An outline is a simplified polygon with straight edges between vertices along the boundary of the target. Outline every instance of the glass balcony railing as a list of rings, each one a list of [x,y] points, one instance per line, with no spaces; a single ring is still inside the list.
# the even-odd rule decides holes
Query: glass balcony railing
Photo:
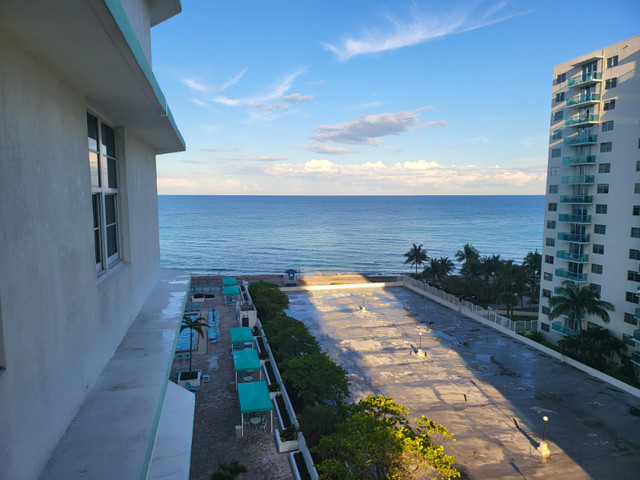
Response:
[[[566,232],[560,232],[557,237],[559,240],[571,242],[576,243],[589,243],[590,239],[590,234],[574,234]]]
[[[596,160],[596,155],[579,155],[581,156],[565,157],[563,159],[563,165],[575,165],[590,164],[594,164]]]
[[[566,102],[566,106],[576,106],[584,104],[593,103],[600,101],[601,95],[594,93],[584,95],[580,95],[567,100]]]
[[[593,196],[589,195],[562,195],[560,199],[561,203],[585,204],[591,204],[593,201]]]
[[[569,118],[565,121],[565,126],[569,127],[570,126],[581,125],[579,124],[597,123],[599,120],[599,114],[590,114],[588,115],[580,115]]]
[[[552,330],[553,330],[565,336],[572,336],[578,334],[578,330],[573,330],[567,327],[562,323],[564,322],[553,322],[551,326]]]
[[[560,214],[558,219],[562,222],[574,223],[583,224],[587,224],[591,223],[591,215],[586,215],[564,214]]]
[[[579,75],[568,80],[568,86],[570,87],[592,83],[598,82],[602,80],[602,72],[594,72],[589,74]]]
[[[632,352],[632,354],[630,360],[635,364],[640,366],[640,352]]]
[[[597,135],[578,135],[580,136],[575,136],[564,139],[564,146],[576,146],[580,145],[593,144],[597,143]]]
[[[588,254],[575,254],[570,252],[564,251],[557,251],[556,256],[557,258],[567,260],[578,263],[588,263]]]
[[[636,329],[635,331],[634,329],[633,337],[634,339],[640,341],[640,329]],[[637,314],[636,317],[638,316]]]
[[[565,269],[555,269],[555,273],[557,277],[568,279],[578,283],[582,283],[587,281],[587,273],[579,273],[571,272]]]
[[[563,176],[561,179],[561,183],[570,185],[587,184],[593,184],[595,179],[594,175],[583,175],[581,176]]]
[[[640,320],[640,308],[636,308],[635,313],[635,317]],[[640,339],[640,337],[636,337],[639,339]],[[635,333],[634,334],[635,336]]]

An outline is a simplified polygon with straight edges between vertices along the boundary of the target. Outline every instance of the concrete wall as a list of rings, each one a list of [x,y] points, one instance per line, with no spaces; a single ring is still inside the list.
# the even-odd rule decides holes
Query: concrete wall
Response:
[[[22,49],[16,41],[0,33],[0,317],[0,357],[6,369],[0,376],[0,478],[25,479],[37,476],[91,387],[118,345],[159,277],[159,257],[155,157],[151,149],[123,130],[125,159],[121,166],[123,251],[125,260],[103,279],[96,278],[92,224],[92,213],[86,125],[86,102],[82,93],[70,88],[54,74],[54,66]]]
[[[151,43],[150,32],[150,17],[149,8],[146,0],[119,0],[126,13],[130,23],[150,65],[152,65]]]

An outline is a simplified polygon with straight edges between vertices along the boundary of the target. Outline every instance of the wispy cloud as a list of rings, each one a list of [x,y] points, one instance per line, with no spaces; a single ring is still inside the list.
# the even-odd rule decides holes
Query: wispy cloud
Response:
[[[310,151],[317,153],[330,154],[334,154],[336,155],[352,153],[356,152],[356,150],[338,146],[333,146],[321,143],[315,143],[313,144],[307,144],[302,146],[301,148]]]
[[[228,106],[253,106],[257,104],[263,104],[272,100],[282,98],[287,91],[291,88],[296,78],[304,73],[307,69],[300,69],[292,73],[284,76],[283,76],[271,84],[265,91],[250,97],[236,98],[235,99],[223,96],[218,96],[214,98],[214,101]]]
[[[230,79],[226,81],[221,84],[219,89],[221,90],[225,90],[230,87],[236,84],[243,77],[247,70],[247,67],[240,72],[236,75]]]
[[[298,103],[302,103],[310,100],[314,98],[313,96],[309,95],[302,95],[298,93],[294,93],[294,94],[283,96],[283,100],[288,103],[294,104]]]
[[[386,113],[363,116],[340,125],[320,125],[313,127],[316,133],[310,137],[322,143],[326,142],[377,146],[382,142],[380,137],[404,133],[416,128],[424,128],[435,125],[446,126],[446,121],[431,122],[419,124],[420,111],[426,108],[422,108],[412,111],[407,111],[395,113]]]
[[[510,13],[503,13],[508,5],[507,0],[487,5],[487,2],[480,1],[468,5],[457,7],[441,14],[426,14],[415,7],[406,20],[387,16],[385,28],[379,27],[371,27],[362,31],[358,34],[344,39],[337,44],[325,43],[325,48],[334,53],[339,60],[344,61],[358,55],[377,53],[419,44],[435,39],[462,33],[491,25],[528,13],[523,11]]]
[[[184,78],[183,77],[182,82],[187,85],[190,89],[205,93],[208,91],[208,87],[202,83],[196,81],[189,78]]]

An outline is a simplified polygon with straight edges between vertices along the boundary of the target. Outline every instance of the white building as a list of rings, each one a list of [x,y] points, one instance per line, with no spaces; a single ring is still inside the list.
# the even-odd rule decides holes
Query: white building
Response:
[[[551,120],[541,290],[540,328],[550,339],[557,340],[573,333],[562,320],[548,321],[548,299],[554,295],[554,289],[565,280],[597,286],[603,299],[616,306],[608,325],[596,317],[588,317],[589,322],[609,329],[627,344],[629,359],[640,366],[639,294],[640,275],[640,35],[632,38],[555,66],[553,74]]]
[[[3,0],[0,4],[0,479],[90,479],[187,478],[195,396],[168,380],[189,281],[187,273],[160,269],[155,156],[159,154],[185,150],[184,143],[151,69],[150,28],[180,12],[180,0]]]

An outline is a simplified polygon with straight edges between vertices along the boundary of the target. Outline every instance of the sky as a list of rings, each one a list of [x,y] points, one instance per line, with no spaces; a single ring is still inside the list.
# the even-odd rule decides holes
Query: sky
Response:
[[[640,5],[637,0],[582,1],[546,0],[477,1],[333,0],[314,1],[182,0],[182,13],[152,28],[153,68],[187,146],[186,151],[157,157],[158,194],[228,195],[543,195],[545,188],[553,67],[557,64],[640,34]]]

